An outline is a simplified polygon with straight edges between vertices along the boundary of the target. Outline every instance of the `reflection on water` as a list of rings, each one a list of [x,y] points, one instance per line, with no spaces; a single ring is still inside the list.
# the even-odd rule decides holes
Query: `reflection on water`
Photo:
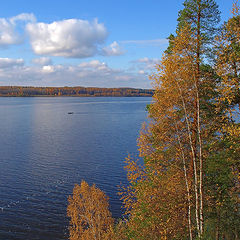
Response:
[[[0,159],[0,239],[45,239],[67,239],[67,227],[68,221],[66,214],[67,197],[71,193],[75,183],[79,183],[83,179],[90,183],[94,183],[108,194],[114,217],[119,217],[121,213],[120,202],[117,193],[117,187],[121,182],[126,183],[125,173],[123,169],[124,159],[128,153],[137,154],[136,140],[142,123],[146,118],[145,105],[151,102],[151,98],[73,98],[65,97],[63,98],[0,98],[0,148],[1,152]]]

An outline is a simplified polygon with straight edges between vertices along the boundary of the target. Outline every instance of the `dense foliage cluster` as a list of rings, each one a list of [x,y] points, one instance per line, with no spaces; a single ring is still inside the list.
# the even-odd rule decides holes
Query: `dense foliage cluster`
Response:
[[[240,239],[240,160],[240,126],[239,122],[240,98],[240,21],[239,8],[237,3],[233,5],[233,15],[221,28],[217,28],[220,19],[218,7],[214,0],[185,0],[184,9],[179,12],[178,25],[176,34],[169,37],[170,44],[156,68],[156,72],[152,77],[155,91],[152,104],[148,106],[150,124],[143,126],[138,142],[140,155],[144,160],[143,166],[136,160],[128,157],[126,161],[126,168],[128,175],[129,185],[120,192],[126,211],[125,218],[114,226],[109,224],[107,239],[134,239],[138,240],[153,239],[198,239],[235,240]]]
[[[75,185],[73,192],[73,196],[69,198],[68,212],[68,216],[71,217],[70,239],[75,240],[101,240],[106,239],[105,236],[107,234],[108,230],[113,224],[113,220],[110,212],[108,209],[108,197],[99,189],[94,185],[90,186],[83,180],[80,185]]]

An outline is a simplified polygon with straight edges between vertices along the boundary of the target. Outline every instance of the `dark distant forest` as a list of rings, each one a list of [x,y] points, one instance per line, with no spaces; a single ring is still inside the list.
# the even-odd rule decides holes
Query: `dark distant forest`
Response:
[[[93,96],[94,97],[109,96],[114,97],[112,96],[119,97],[138,97],[142,96],[147,97],[151,97],[155,91],[151,89],[146,89],[124,88],[107,88],[85,87],[34,87],[12,86],[0,86],[0,96],[28,97],[33,96],[72,96],[85,97],[89,97]]]

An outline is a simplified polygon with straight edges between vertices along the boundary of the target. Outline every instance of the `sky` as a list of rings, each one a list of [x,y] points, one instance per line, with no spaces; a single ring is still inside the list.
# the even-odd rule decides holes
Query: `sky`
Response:
[[[155,65],[160,59],[168,44],[167,37],[176,30],[178,11],[183,8],[183,0],[75,0],[5,0],[1,2],[0,23],[0,86],[74,86],[97,87],[120,87],[151,88],[151,82],[148,77],[154,70]],[[232,0],[216,0],[221,12],[222,22],[227,20],[231,15]]]

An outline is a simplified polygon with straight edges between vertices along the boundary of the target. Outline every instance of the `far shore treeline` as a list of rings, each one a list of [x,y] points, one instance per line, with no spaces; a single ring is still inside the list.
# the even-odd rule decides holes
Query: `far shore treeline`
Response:
[[[151,89],[146,89],[124,88],[108,88],[86,87],[39,87],[17,86],[0,86],[0,97],[4,97],[4,96],[8,97],[12,96],[13,97],[20,97],[43,96],[66,96],[89,97],[99,97],[103,96],[116,97],[151,97],[155,91]]]

